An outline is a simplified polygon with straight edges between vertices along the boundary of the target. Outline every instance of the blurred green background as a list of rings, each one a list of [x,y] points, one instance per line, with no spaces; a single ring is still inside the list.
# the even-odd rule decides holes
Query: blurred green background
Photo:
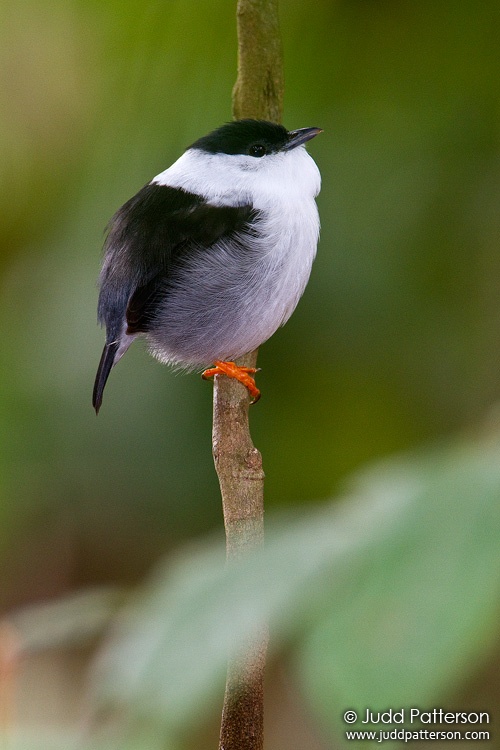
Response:
[[[261,402],[251,413],[252,437],[264,456],[268,516],[287,514],[292,506],[307,519],[345,489],[346,477],[377,459],[427,446],[426,459],[448,478],[412,495],[416,510],[430,507],[398,530],[401,550],[380,565],[378,585],[389,610],[416,600],[410,587],[419,577],[428,630],[412,660],[434,676],[429,697],[467,706],[479,694],[484,711],[500,699],[495,619],[499,600],[498,508],[500,495],[496,442],[500,388],[500,7],[495,0],[422,0],[283,0],[280,4],[286,75],[285,126],[321,126],[325,132],[309,147],[322,172],[320,248],[309,286],[292,320],[259,351]],[[115,210],[194,140],[231,117],[231,90],[236,73],[235,2],[227,0],[105,0],[4,0],[0,30],[0,244],[1,304],[0,599],[6,623],[22,608],[97,586],[140,586],[151,566],[184,543],[213,533],[215,550],[223,549],[220,502],[211,456],[211,386],[195,375],[176,374],[151,359],[137,343],[112,373],[97,421],[89,400],[104,337],[96,323],[97,285],[104,226]],[[335,655],[336,684],[313,668],[318,652],[330,651],[321,633],[304,645],[297,632],[278,627],[269,686],[269,749],[322,749],[339,745],[343,730],[329,726],[325,699],[337,726],[347,698],[364,700],[362,688],[348,692],[339,664],[352,676],[352,657],[375,666],[362,640]],[[9,729],[30,727],[37,736],[22,747],[38,747],[40,731],[62,732],[65,749],[85,709],[83,676],[99,639],[83,645],[39,647],[20,665]],[[182,747],[215,747],[219,693],[197,717]],[[387,492],[405,503],[407,476],[427,474],[410,457],[403,473],[397,460]],[[469,625],[427,663],[425,648],[464,619]],[[288,610],[290,619],[316,623],[318,609],[303,600]],[[466,459],[441,447],[459,433],[467,444]],[[138,731],[129,747],[155,748],[161,729],[147,739]],[[394,686],[407,666],[396,660],[384,678]],[[486,441],[489,458],[477,466],[469,455],[481,454]],[[421,564],[432,582],[442,572],[431,599]],[[292,670],[285,654],[304,647]],[[432,622],[433,604],[443,603],[442,620]],[[372,605],[354,619],[367,618],[369,636]],[[482,507],[473,543],[466,540]],[[380,636],[393,643],[395,623]],[[413,544],[415,559],[410,565],[404,551]],[[399,589],[391,579],[406,567]],[[37,615],[34,609],[29,632],[36,633]],[[463,482],[447,481],[462,468]],[[314,548],[315,532],[303,537]],[[376,684],[375,694],[390,697]]]

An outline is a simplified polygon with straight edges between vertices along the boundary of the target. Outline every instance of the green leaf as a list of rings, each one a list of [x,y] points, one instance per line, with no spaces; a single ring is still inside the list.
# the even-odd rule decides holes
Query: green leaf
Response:
[[[402,522],[391,525],[389,536],[374,550],[367,565],[352,577],[350,590],[337,597],[333,585],[328,596],[328,612],[310,629],[300,650],[300,667],[309,696],[328,726],[339,727],[343,710],[353,708],[363,715],[367,706],[377,711],[400,707],[429,706],[458,687],[469,670],[488,653],[496,638],[500,587],[499,545],[500,535],[500,456],[498,443],[484,441],[476,445],[464,444],[411,459],[390,462],[363,475],[357,484],[368,506],[379,496],[397,496],[404,506]]]
[[[103,586],[87,589],[57,600],[25,606],[10,613],[6,621],[9,627],[13,627],[19,642],[19,647],[24,654],[52,648],[79,645],[101,633],[125,599],[125,591],[116,587]]]
[[[227,656],[243,648],[268,619],[271,627],[271,651],[294,642],[306,692],[334,733],[343,709],[427,704],[461,680],[474,661],[486,653],[494,638],[500,580],[497,543],[500,537],[500,449],[497,441],[484,441],[431,450],[426,454],[389,461],[357,478],[343,502],[270,526],[265,549],[225,569],[220,544],[188,549],[162,567],[121,619],[103,650],[96,672],[96,696],[102,705],[126,706],[130,716],[160,722],[171,732],[193,721],[221,702]]]
[[[95,694],[99,703],[107,707],[125,705],[136,718],[160,722],[168,732],[178,730],[222,701],[228,655],[239,651],[258,635],[267,620],[271,623],[274,648],[301,632],[323,610],[325,593],[330,587],[332,566],[335,570],[336,587],[348,586],[352,573],[370,547],[386,534],[386,524],[365,523],[367,514],[390,522],[395,516],[392,499],[388,505],[369,509],[361,517],[358,503],[352,508],[323,508],[307,517],[286,521],[269,530],[268,543],[262,553],[251,554],[228,569],[224,565],[222,540],[202,548],[188,548],[157,571],[153,579],[121,617],[102,652],[95,669]]]

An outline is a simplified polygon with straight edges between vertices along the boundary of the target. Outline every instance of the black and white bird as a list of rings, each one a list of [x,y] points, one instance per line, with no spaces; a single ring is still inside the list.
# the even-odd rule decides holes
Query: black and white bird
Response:
[[[138,335],[145,336],[152,354],[162,362],[192,369],[214,364],[204,376],[223,373],[244,382],[255,402],[260,395],[249,368],[238,368],[232,361],[258,347],[289,319],[305,289],[316,252],[319,233],[319,218],[315,200],[320,188],[320,173],[304,144],[322,131],[313,127],[290,131],[281,125],[259,120],[240,120],[226,124],[193,143],[174,164],[154,178],[116,212],[109,225],[100,280],[98,320],[106,326],[106,341],[94,385],[93,406],[98,413],[109,373]]]

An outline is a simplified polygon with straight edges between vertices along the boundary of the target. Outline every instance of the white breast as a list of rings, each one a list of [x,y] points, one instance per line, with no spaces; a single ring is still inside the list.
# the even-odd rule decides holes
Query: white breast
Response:
[[[263,223],[263,237],[259,242],[261,246],[261,258],[259,276],[268,296],[265,311],[268,329],[272,329],[265,338],[267,338],[281,325],[286,322],[294,310],[307,284],[316,252],[319,233],[319,217],[315,201],[311,198],[290,196],[268,208]]]
[[[179,188],[202,195],[212,205],[251,205],[260,212],[257,236],[246,236],[238,251],[230,240],[220,242],[217,252],[201,253],[185,268],[187,293],[178,290],[169,294],[164,310],[165,334],[151,342],[155,354],[165,361],[193,364],[200,364],[218,359],[235,358],[256,348],[270,337],[292,314],[306,286],[316,252],[319,230],[319,219],[315,199],[320,187],[320,176],[316,165],[303,146],[290,151],[271,155],[259,159],[240,155],[212,154],[190,149],[170,168],[156,177],[153,182]],[[192,338],[186,335],[185,319],[193,320]]]

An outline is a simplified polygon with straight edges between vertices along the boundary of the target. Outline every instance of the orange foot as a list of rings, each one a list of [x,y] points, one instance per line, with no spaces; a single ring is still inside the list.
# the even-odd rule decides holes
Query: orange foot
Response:
[[[258,368],[244,367],[237,366],[234,362],[215,360],[215,367],[205,370],[201,375],[205,379],[222,374],[237,380],[247,388],[252,398],[251,404],[256,403],[260,398],[261,394],[259,390],[256,386],[255,381],[252,375],[258,371]]]

